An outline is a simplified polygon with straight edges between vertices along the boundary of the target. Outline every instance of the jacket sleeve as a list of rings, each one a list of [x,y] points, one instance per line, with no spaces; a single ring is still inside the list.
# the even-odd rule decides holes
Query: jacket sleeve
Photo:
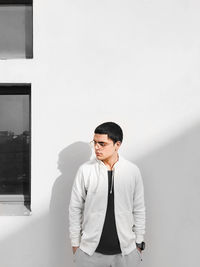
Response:
[[[86,196],[86,192],[84,184],[83,174],[82,167],[80,167],[76,175],[73,185],[72,189],[70,202],[69,207],[69,234],[71,241],[71,245],[74,246],[79,246],[80,244],[81,236],[82,222],[84,205]]]
[[[136,184],[135,185],[135,189],[133,203],[133,214],[135,223],[134,228],[134,229],[136,236],[136,243],[142,243],[140,242],[144,241],[145,227],[145,210],[144,193],[144,189],[142,177],[139,169],[137,167],[136,181],[135,179]]]

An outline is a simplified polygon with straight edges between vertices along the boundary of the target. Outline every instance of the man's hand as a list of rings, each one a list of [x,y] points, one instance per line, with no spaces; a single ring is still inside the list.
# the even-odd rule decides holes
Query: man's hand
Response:
[[[140,254],[142,250],[136,246],[136,248],[139,250]]]
[[[73,254],[75,254],[77,249],[80,247],[72,247]]]

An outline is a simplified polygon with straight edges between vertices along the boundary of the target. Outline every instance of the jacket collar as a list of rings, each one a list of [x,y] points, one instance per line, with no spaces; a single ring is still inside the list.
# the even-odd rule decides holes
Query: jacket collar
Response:
[[[113,169],[114,169],[119,165],[120,165],[123,159],[123,158],[118,151],[118,161],[114,164]],[[100,167],[103,167],[107,169],[107,167],[104,163],[104,162],[100,160],[95,157],[95,159],[98,163]]]

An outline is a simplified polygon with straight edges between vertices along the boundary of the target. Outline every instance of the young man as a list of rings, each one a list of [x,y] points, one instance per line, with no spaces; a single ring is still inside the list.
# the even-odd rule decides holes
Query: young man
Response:
[[[142,250],[144,249],[145,219],[145,211],[143,181],[139,170],[137,166],[131,162],[123,158],[118,152],[123,139],[123,133],[121,127],[113,122],[107,122],[98,126],[94,132],[94,137],[92,142],[95,150],[96,158],[87,162],[80,166],[75,179],[72,190],[69,208],[69,229],[74,259],[77,267],[133,267],[138,266],[142,259]]]

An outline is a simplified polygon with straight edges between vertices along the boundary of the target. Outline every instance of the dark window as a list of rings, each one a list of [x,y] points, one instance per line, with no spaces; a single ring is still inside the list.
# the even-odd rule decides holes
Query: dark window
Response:
[[[0,42],[0,59],[19,58],[33,58],[33,15],[32,0],[0,0],[0,37],[1,35]]]
[[[8,5],[12,4],[10,5],[15,5],[19,4],[24,5],[32,5],[32,0],[0,0],[0,4]]]
[[[26,214],[28,214],[30,210],[31,196],[31,164],[30,166],[31,158],[30,159],[31,152],[31,103],[31,84],[19,84],[15,85],[0,85],[0,204],[14,204],[17,208],[16,204],[18,204],[18,210],[22,211]],[[0,208],[0,215],[4,215],[1,212],[2,208]]]

